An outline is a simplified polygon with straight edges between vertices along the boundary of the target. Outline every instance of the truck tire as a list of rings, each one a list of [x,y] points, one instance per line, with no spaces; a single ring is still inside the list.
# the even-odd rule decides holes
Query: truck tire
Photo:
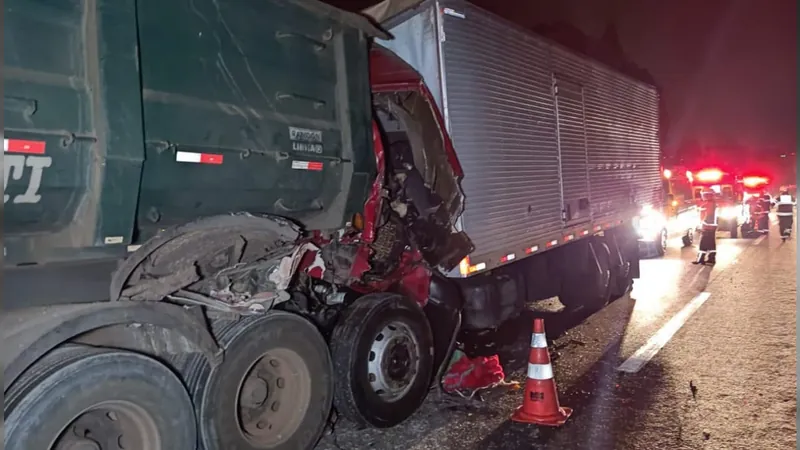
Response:
[[[358,424],[380,428],[391,427],[403,421],[416,411],[426,398],[434,370],[434,346],[431,328],[423,311],[418,304],[399,294],[391,293],[376,293],[363,296],[346,310],[335,328],[331,338],[331,347],[336,377],[335,403],[338,413]]]
[[[694,241],[694,231],[690,229],[682,238],[682,243],[684,247],[690,247],[693,245]]]
[[[185,373],[198,413],[198,426],[201,436],[201,447],[207,450],[228,449],[313,449],[326,426],[332,404],[333,386],[331,360],[326,342],[315,326],[300,316],[274,310],[264,316],[250,317],[227,323],[218,330],[218,338],[225,351],[224,363],[212,369],[203,360],[195,358]]]
[[[662,229],[659,234],[657,239],[654,242],[654,243],[658,257],[663,257],[666,253],[668,242],[668,234],[666,229]]]
[[[746,238],[750,237],[750,236],[752,232],[752,226],[750,222],[746,222],[741,225],[741,234]]]
[[[610,289],[610,301],[618,299],[624,296],[631,287],[632,277],[631,263],[628,253],[620,249],[620,234],[615,233],[606,236],[605,241],[610,253],[609,263],[611,272]]]
[[[613,301],[622,297],[632,288],[632,273],[630,269],[630,261],[623,257],[624,263],[622,267],[619,267],[615,274],[612,270],[612,276],[610,282],[610,294],[609,301]]]
[[[730,233],[730,238],[733,239],[737,239],[739,235],[738,223],[737,222],[733,222],[731,226]]]
[[[566,312],[571,313],[582,311],[593,312],[600,310],[606,305],[611,295],[610,282],[611,282],[610,257],[608,246],[598,239],[589,244],[593,249],[597,258],[596,263],[590,251],[588,265],[589,271],[584,273],[572,272],[566,273],[559,295],[559,301],[565,306]]]
[[[55,350],[26,371],[6,393],[4,409],[6,450],[59,449],[63,448],[167,450],[195,448],[197,439],[193,407],[185,387],[170,369],[153,359],[137,353],[77,346],[71,346]]]

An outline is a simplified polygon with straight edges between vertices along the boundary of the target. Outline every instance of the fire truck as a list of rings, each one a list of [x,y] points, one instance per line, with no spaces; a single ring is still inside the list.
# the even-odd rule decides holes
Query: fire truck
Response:
[[[717,204],[717,213],[718,231],[729,232],[731,238],[738,238],[739,232],[739,225],[746,221],[746,209],[744,205],[744,193],[742,180],[733,172],[716,168],[705,168],[690,174],[694,200],[697,205],[702,201],[702,192],[710,190],[715,193]]]
[[[767,190],[771,182],[770,178],[760,174],[749,174],[742,177],[741,181],[743,193],[743,220],[741,226],[743,235],[748,235],[755,230],[768,228],[768,217],[763,217],[761,227],[755,222],[761,217],[756,217],[751,214],[750,207],[751,200],[760,200],[767,199],[770,203],[770,207],[774,203],[770,197]],[[765,212],[759,205],[755,207],[768,215],[769,209]],[[764,220],[766,220],[767,224],[763,224]]]

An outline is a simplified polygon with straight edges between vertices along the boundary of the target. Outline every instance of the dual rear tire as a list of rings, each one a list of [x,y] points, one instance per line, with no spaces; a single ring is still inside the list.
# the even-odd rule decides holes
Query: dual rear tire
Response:
[[[426,396],[433,371],[433,338],[426,317],[419,306],[399,294],[379,293],[364,296],[344,311],[331,337],[330,349],[320,333],[310,322],[294,314],[274,312],[262,317],[246,319],[222,325],[217,332],[221,345],[226,349],[226,359],[221,365],[212,369],[202,360],[197,359],[189,364],[184,372],[198,413],[199,432],[204,450],[229,449],[309,449],[315,446],[326,426],[333,402],[339,414],[361,425],[379,427],[390,427],[404,420],[416,411]]]
[[[609,302],[625,295],[632,286],[632,274],[631,265],[624,250],[619,248],[620,242],[614,237],[594,237],[586,244],[588,248],[586,265],[577,264],[564,267],[564,277],[559,294],[559,300],[566,308],[568,312],[592,312],[600,310]],[[584,267],[583,271],[574,269]]]
[[[195,421],[190,399],[181,381],[168,367],[149,357],[126,351],[97,349],[80,346],[68,346],[56,350],[35,364],[6,392],[4,407],[6,450],[57,449],[105,450],[112,449],[165,450],[194,448],[196,437]]]
[[[272,312],[264,316],[250,317],[221,324],[217,332],[218,339],[225,352],[225,361],[212,369],[199,355],[182,370],[197,411],[201,450],[231,449],[301,449],[312,448],[320,438],[328,419],[332,401],[333,384],[330,355],[325,341],[317,329],[302,317],[282,312]]]

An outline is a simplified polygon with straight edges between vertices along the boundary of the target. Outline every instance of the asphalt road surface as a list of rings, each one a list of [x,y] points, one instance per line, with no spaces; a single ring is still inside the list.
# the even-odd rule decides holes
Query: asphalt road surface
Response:
[[[484,401],[469,401],[430,396],[421,410],[400,426],[387,430],[358,430],[343,420],[318,446],[322,449],[588,449],[592,450],[629,449],[646,450],[735,449],[786,450],[796,448],[796,241],[781,242],[774,222],[771,235],[760,239],[718,239],[718,264],[714,267],[691,265],[695,249],[683,249],[674,241],[664,258],[642,261],[642,278],[636,281],[633,292],[588,317],[573,317],[540,310],[531,314],[545,318],[561,404],[575,409],[567,424],[557,429],[512,423],[508,417],[521,402],[522,392],[498,392]],[[524,382],[530,319],[526,316],[520,324],[520,345],[501,356],[509,379]]]

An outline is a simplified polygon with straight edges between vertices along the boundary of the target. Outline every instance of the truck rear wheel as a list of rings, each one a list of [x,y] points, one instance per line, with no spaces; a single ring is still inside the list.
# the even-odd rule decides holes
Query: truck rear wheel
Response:
[[[589,251],[588,272],[569,271],[564,278],[559,295],[559,301],[564,305],[568,312],[576,312],[582,310],[596,311],[604,307],[611,296],[611,287],[610,252],[608,246],[600,240],[595,240],[589,244],[594,251]],[[596,262],[594,257],[593,252],[596,257]]]
[[[331,339],[332,354],[336,376],[335,405],[340,414],[359,424],[383,428],[391,427],[403,421],[415,412],[426,398],[434,369],[434,348],[431,328],[423,311],[417,304],[400,294],[388,293],[367,294],[356,301],[339,320]]]
[[[668,233],[666,229],[662,229],[659,233],[657,238],[654,243],[656,247],[657,256],[661,257],[665,255],[667,250],[668,242]]]
[[[170,369],[150,357],[126,351],[106,350],[75,346],[59,349],[35,364],[7,392],[4,408],[5,426],[5,445],[7,450],[47,450],[76,449],[109,450],[113,449],[166,450],[194,448],[197,440],[193,408],[185,387]]]
[[[317,329],[302,317],[283,312],[270,312],[266,316],[250,317],[225,325],[217,335],[225,350],[224,362],[212,370],[206,365],[195,365],[187,376],[198,412],[198,419],[203,444],[207,450],[224,449],[309,449],[314,447],[323,432],[331,409],[333,388],[330,355],[325,341]]]

